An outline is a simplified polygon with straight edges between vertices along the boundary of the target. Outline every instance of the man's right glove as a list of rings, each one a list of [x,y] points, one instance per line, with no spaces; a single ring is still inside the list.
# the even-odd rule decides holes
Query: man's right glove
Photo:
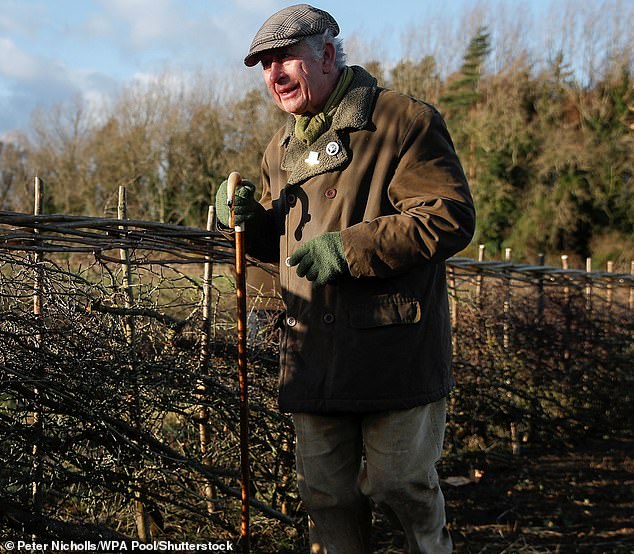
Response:
[[[254,195],[256,187],[253,183],[247,180],[242,180],[241,184],[237,187],[234,197],[234,221],[235,225],[240,225],[255,217],[265,212],[264,207],[255,200]],[[218,188],[215,199],[215,210],[217,219],[224,227],[230,227],[230,220],[231,210],[227,203],[227,189],[228,181],[224,180]]]

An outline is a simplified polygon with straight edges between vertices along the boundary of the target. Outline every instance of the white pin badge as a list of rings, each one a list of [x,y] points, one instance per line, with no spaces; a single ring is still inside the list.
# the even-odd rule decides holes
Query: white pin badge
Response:
[[[308,156],[305,160],[306,163],[310,165],[317,165],[320,163],[318,157],[318,152],[312,151],[310,151]]]
[[[331,156],[334,156],[339,152],[340,148],[338,143],[333,141],[334,142],[329,142],[326,147],[326,153]]]

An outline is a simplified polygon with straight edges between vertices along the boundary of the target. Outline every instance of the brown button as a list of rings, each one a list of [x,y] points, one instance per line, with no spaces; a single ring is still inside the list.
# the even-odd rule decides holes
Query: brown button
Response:
[[[324,194],[325,194],[326,198],[330,199],[334,199],[337,193],[337,190],[334,188],[330,188],[326,190]]]
[[[335,315],[329,312],[326,312],[323,316],[323,318],[322,319],[325,324],[329,325],[335,322]]]

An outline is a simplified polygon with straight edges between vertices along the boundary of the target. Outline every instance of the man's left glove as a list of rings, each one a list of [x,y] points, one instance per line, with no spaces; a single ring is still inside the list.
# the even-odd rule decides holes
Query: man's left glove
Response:
[[[344,251],[340,232],[328,232],[309,241],[302,245],[289,257],[288,266],[297,266],[296,272],[299,277],[305,277],[316,286],[321,286],[333,282],[340,276],[349,272],[348,266]]]
[[[234,198],[234,206],[235,224],[240,225],[251,219],[258,218],[264,212],[264,208],[255,200],[254,195],[256,187],[252,182],[245,179],[236,190]],[[217,191],[215,201],[216,216],[219,222],[225,227],[229,227],[231,210],[227,203],[227,195],[228,181],[224,180],[220,185]]]

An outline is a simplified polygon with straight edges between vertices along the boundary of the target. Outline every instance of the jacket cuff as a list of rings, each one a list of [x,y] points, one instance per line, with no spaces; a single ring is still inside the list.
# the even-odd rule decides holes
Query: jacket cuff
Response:
[[[340,231],[340,234],[344,253],[351,275],[356,278],[371,275],[370,267],[367,263],[367,257],[363,254],[368,250],[363,246],[367,240],[366,234],[356,225]]]

